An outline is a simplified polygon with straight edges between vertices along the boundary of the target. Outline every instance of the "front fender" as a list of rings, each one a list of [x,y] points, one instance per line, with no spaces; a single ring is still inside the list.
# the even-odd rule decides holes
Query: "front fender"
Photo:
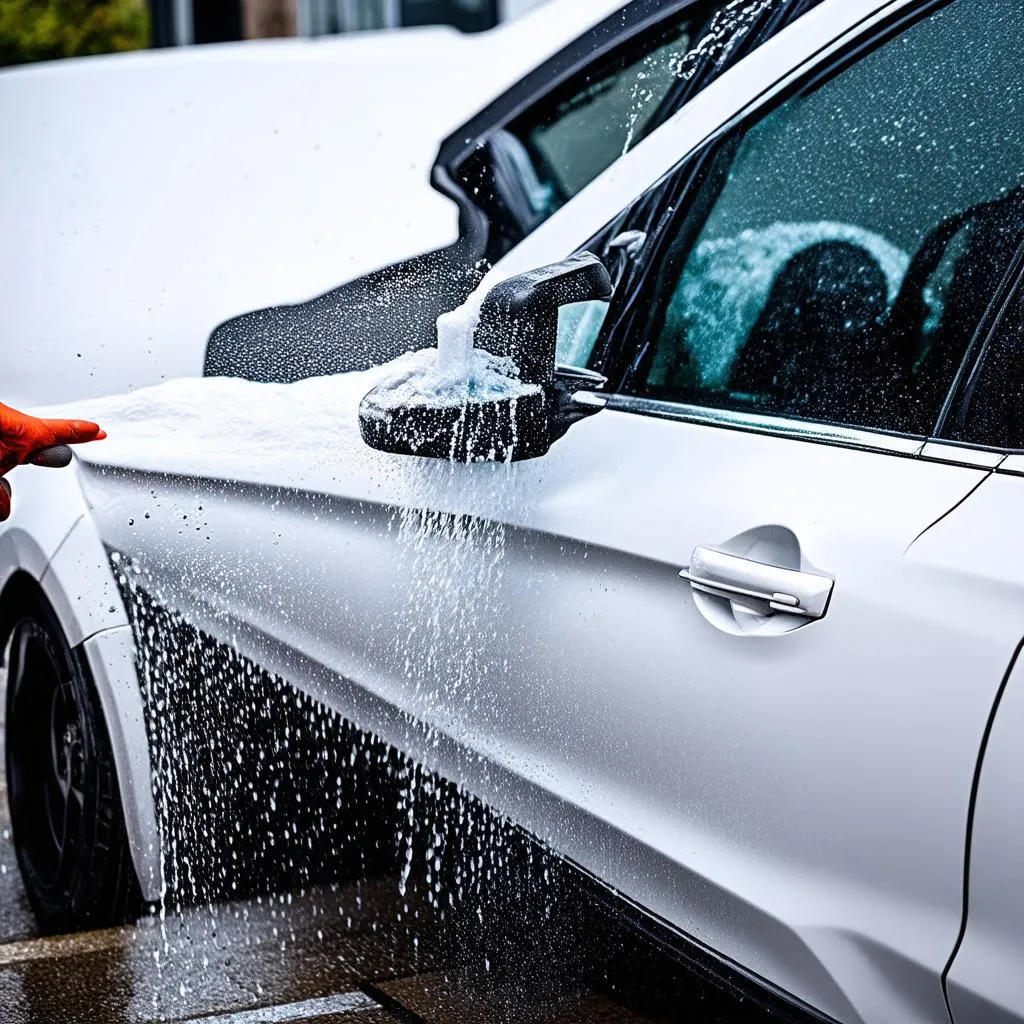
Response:
[[[7,588],[15,579],[37,586],[53,609],[70,646],[82,649],[90,667],[111,741],[131,852],[144,899],[155,902],[161,895],[160,851],[144,708],[135,669],[135,653],[126,611],[115,581],[111,565],[78,483],[78,471],[29,470],[14,473],[15,504],[11,519],[0,531],[0,593],[14,604],[5,619],[17,618],[23,591]]]

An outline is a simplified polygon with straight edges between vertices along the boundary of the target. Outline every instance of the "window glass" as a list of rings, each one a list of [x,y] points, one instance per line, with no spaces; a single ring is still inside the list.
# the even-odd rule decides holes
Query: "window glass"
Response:
[[[720,151],[694,202],[674,226],[675,237],[655,282],[650,345],[635,389],[652,397],[920,434],[930,432],[969,342],[1024,235],[1024,129],[1024,70],[1018,43],[1024,32],[1024,5],[1018,0],[955,0],[823,83],[787,101]]]
[[[571,94],[556,101],[538,122],[535,110],[529,123],[513,126],[513,130],[544,175],[559,200],[563,202],[575,195],[630,147],[633,137],[642,135],[649,120],[675,81],[679,64],[690,40],[688,22],[668,30],[662,43],[638,59],[599,75],[587,75]]]
[[[946,439],[1001,449],[1024,450],[1024,291],[1019,291],[995,331],[975,378],[968,382],[965,406],[962,414],[954,417],[943,432]]]
[[[568,304],[559,307],[556,350],[556,362],[561,365],[586,368],[608,313],[610,304],[604,300],[592,300],[583,302]]]
[[[709,68],[720,69],[776,11],[797,11],[816,4],[817,0],[721,0],[691,4],[602,60],[597,60],[488,138],[489,174],[480,175],[484,191],[494,188],[506,206],[513,208],[520,227],[532,230],[662,122],[675,109],[688,86],[700,87]],[[473,178],[474,168],[466,167],[462,177]]]
[[[492,138],[491,146],[500,154],[515,153],[518,174],[527,181],[536,197],[533,214],[544,218],[564,204],[627,150],[635,139],[642,137],[649,122],[671,89],[693,32],[692,11],[615,55],[611,62],[590,67],[564,87],[534,106]]]

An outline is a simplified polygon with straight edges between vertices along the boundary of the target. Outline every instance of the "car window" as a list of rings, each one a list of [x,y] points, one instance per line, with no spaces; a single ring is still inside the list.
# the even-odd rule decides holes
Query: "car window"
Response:
[[[625,152],[647,129],[650,121],[673,87],[680,63],[696,30],[703,5],[688,7],[662,24],[591,64],[502,127],[490,133],[485,146],[461,171],[459,176],[476,189],[475,197],[515,242],[538,226]]]
[[[495,234],[493,259],[521,240],[660,124],[692,94],[751,45],[821,0],[709,0],[689,4],[587,66],[488,134],[481,146],[456,169],[455,176],[487,215]]]
[[[1024,450],[1024,290],[1019,289],[995,329],[977,370],[966,383],[963,407],[952,415],[941,433],[948,440],[1000,449]]]
[[[720,146],[695,196],[671,226],[668,246],[652,277],[646,348],[627,390],[654,398],[924,435],[930,433],[967,348],[1024,235],[1024,133],[1019,116],[1024,100],[1024,66],[1019,57],[1024,7],[1018,0],[954,0],[828,79],[794,96]]]
[[[643,137],[647,124],[675,82],[692,36],[692,18],[668,26],[633,53],[622,54],[613,66],[588,70],[583,76],[513,123],[505,131],[520,144],[527,160],[548,191],[548,212],[572,198],[598,174],[629,149],[635,138]]]

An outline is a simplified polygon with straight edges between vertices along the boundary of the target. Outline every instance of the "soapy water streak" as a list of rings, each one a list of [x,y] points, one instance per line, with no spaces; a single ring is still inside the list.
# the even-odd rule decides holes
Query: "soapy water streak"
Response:
[[[657,73],[656,60],[667,59],[669,73],[681,81],[689,81],[702,63],[712,61],[717,65],[723,64],[748,33],[763,12],[787,0],[731,0],[714,13],[703,36],[693,45],[687,47],[685,51],[674,53],[665,58],[659,55],[650,55],[644,62],[644,66],[633,85],[631,95],[628,128],[622,153],[627,153],[634,144],[637,127],[647,113],[647,107],[655,98],[655,93],[647,84],[648,77]]]
[[[491,464],[469,467],[454,463],[424,462],[418,466],[424,499],[395,509],[392,522],[400,573],[407,586],[396,598],[395,622],[407,624],[407,630],[395,630],[394,655],[415,695],[414,704],[434,710],[416,722],[410,716],[409,727],[422,729],[429,743],[439,738],[433,726],[423,720],[428,717],[445,722],[445,730],[453,736],[473,735],[475,725],[484,719],[480,703],[494,701],[493,686],[516,685],[508,670],[509,658],[500,666],[490,663],[495,651],[513,652],[522,639],[508,635],[502,601],[502,585],[509,521],[521,514],[524,499],[518,482],[519,464]],[[456,506],[470,472],[489,491],[492,515],[486,519],[445,510]],[[405,791],[410,816],[421,790],[414,785]]]
[[[110,560],[130,615],[152,756],[153,788],[160,834],[162,944],[153,953],[157,967],[173,958],[177,977],[186,959],[201,978],[209,950],[223,924],[217,901],[296,889],[347,878],[395,877],[402,902],[390,929],[418,946],[420,931],[444,927],[471,952],[514,941],[505,932],[509,908],[498,909],[503,900],[525,901],[546,919],[560,898],[558,860],[460,787],[438,777],[373,734],[363,731],[241,655],[234,644],[214,641],[164,605],[141,564],[114,551]],[[406,526],[419,541],[461,537],[464,524],[410,514]],[[174,1016],[189,993],[157,989],[147,1010]],[[188,935],[171,928],[168,915],[206,904],[206,928],[194,920]],[[500,537],[478,528],[464,531],[474,551],[489,551],[499,565]],[[438,684],[448,701],[471,681],[472,661],[467,659],[462,675]],[[290,942],[286,910],[281,909],[281,956]],[[441,562],[419,552],[424,564],[439,572]],[[430,629],[443,630],[436,603]],[[417,589],[413,600],[429,600],[427,586]]]

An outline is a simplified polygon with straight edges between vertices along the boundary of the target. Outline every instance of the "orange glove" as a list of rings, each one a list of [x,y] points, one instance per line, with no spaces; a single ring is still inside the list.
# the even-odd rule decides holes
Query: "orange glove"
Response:
[[[29,463],[51,466],[68,465],[71,455],[65,445],[103,439],[107,435],[97,424],[82,420],[41,419],[27,415],[0,403],[0,521],[6,520],[10,513],[11,487],[2,476],[16,466]]]

